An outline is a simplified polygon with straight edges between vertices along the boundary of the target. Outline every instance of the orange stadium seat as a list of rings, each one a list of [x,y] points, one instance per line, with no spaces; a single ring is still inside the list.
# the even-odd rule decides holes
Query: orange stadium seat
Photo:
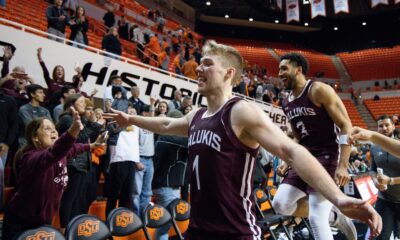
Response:
[[[353,100],[342,100],[345,106],[351,121],[353,126],[358,126],[364,128],[368,128],[367,125],[357,110],[352,101]]]
[[[400,75],[400,70],[398,67],[400,64],[400,46],[396,46],[392,48],[380,48],[357,51],[350,53],[339,53],[337,54],[341,59],[350,75],[353,81],[372,80],[385,79],[389,79],[398,78]]]
[[[399,115],[400,113],[400,97],[388,97],[386,98],[381,98],[380,100],[376,101],[375,101],[371,99],[366,99],[364,102],[366,106],[374,118],[376,120],[379,116],[384,114],[391,115]]]

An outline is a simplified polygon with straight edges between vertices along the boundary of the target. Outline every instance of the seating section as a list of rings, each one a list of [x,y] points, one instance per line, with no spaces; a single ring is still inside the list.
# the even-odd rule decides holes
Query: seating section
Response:
[[[271,43],[271,48],[280,56],[281,56],[290,52],[294,52],[299,53],[305,56],[309,63],[309,71],[307,76],[311,77],[315,77],[319,72],[324,72],[324,77],[334,79],[339,79],[340,76],[335,67],[330,56],[314,51],[300,48],[296,48],[288,44],[279,44]]]
[[[257,63],[260,67],[266,67],[268,75],[276,77],[278,74],[279,65],[279,61],[275,58],[267,51],[267,47],[265,43],[258,41],[251,40],[247,40],[239,39],[241,40],[215,37],[210,37],[210,38],[222,43],[231,45],[237,49],[242,55],[245,60],[247,60],[250,65]]]
[[[399,115],[400,113],[400,97],[388,97],[386,98],[381,98],[380,100],[376,101],[375,101],[371,99],[366,99],[364,102],[366,106],[374,118],[375,120],[380,116],[384,114],[393,115]]]
[[[341,53],[337,54],[341,59],[350,75],[353,81],[375,80],[382,79],[391,79],[400,77],[400,68],[398,67],[400,64],[400,46],[396,46],[392,48],[380,48],[357,51],[350,53]]]
[[[23,24],[27,26],[47,32],[47,21],[45,13],[46,9],[49,4],[44,1],[39,1],[22,0],[18,1],[7,1],[7,5],[6,9],[0,9],[0,17],[19,23]],[[89,24],[89,30],[87,33],[90,46],[98,49],[102,49],[101,44],[105,31],[103,23],[91,17],[87,16]],[[120,40],[123,50],[122,56],[130,58],[135,60],[139,60],[138,59],[135,54],[135,45],[128,41],[121,39]],[[70,30],[68,27],[66,28],[67,38],[69,36]]]
[[[357,126],[368,129],[367,125],[357,110],[352,101],[353,100],[342,100],[345,106],[348,113],[353,126]]]

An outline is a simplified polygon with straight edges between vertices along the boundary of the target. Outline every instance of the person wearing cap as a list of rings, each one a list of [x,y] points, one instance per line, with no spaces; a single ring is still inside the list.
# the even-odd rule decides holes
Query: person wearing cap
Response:
[[[153,193],[157,204],[166,207],[175,199],[180,198],[180,187],[184,185],[184,182],[188,156],[188,138],[186,137],[166,135],[160,135],[155,144],[154,169],[154,177],[152,183]],[[160,240],[168,240],[168,231],[171,225],[168,224],[156,230],[156,238]],[[167,117],[174,118],[180,118],[184,116],[181,111],[174,109],[167,114]]]
[[[127,91],[126,89],[122,87],[122,80],[120,76],[116,75],[112,75],[110,78],[110,83],[104,91],[103,97],[104,103],[105,106],[105,102],[107,99],[114,100],[114,98],[112,94],[112,87],[115,86],[121,86],[122,88],[122,95],[125,96],[127,95]]]

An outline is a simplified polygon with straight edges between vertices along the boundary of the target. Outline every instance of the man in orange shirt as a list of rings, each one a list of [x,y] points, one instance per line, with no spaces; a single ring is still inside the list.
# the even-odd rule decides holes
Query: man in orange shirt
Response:
[[[158,39],[157,34],[150,34],[150,40],[148,44],[146,44],[146,49],[147,47],[150,51],[149,55],[154,59],[154,62],[157,62],[157,55],[161,53],[161,47],[158,41]]]
[[[192,79],[196,79],[197,78],[196,69],[198,66],[197,62],[195,61],[195,57],[192,55],[190,55],[189,60],[184,64],[182,68],[182,73],[183,71],[184,76]]]
[[[183,74],[182,71],[183,64],[185,63],[185,59],[184,58],[185,52],[184,50],[180,50],[178,54],[175,57],[173,61],[175,69],[175,73],[181,75]]]

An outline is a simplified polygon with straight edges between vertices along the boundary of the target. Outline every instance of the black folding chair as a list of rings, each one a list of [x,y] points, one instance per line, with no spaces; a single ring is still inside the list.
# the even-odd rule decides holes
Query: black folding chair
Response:
[[[167,209],[160,205],[152,203],[148,204],[150,205],[147,205],[143,212],[143,216],[142,220],[145,227],[143,229],[144,231],[147,239],[149,240],[151,239],[147,229],[148,227],[156,229],[161,227],[168,223],[169,222],[171,222],[172,218],[170,214]],[[150,237],[148,238],[147,237],[148,235]]]
[[[107,218],[107,225],[110,231],[113,236],[128,236],[142,229],[145,233],[145,227],[141,219],[131,210],[126,208],[121,207],[115,209],[110,212]],[[149,240],[151,239],[150,236],[145,234],[146,239]]]
[[[46,225],[38,228],[25,231],[15,239],[18,240],[23,240],[42,239],[63,240],[65,240],[65,238],[61,232],[51,226]]]
[[[272,203],[270,199],[269,194],[260,188],[255,188],[253,193],[256,200],[256,211],[259,225],[260,225],[264,233],[266,232],[269,233],[274,240],[278,239],[276,232],[277,230],[282,229],[286,236],[291,239],[289,231],[286,224],[290,223],[293,217],[276,214],[275,210],[272,207]],[[269,207],[264,207],[265,204],[269,205]]]
[[[70,221],[66,229],[66,240],[100,240],[113,239],[110,231],[105,223],[95,216],[90,215],[86,214],[82,214],[77,216]]]
[[[177,223],[177,221],[185,221],[189,219],[190,217],[190,211],[191,207],[189,203],[186,201],[182,199],[176,199],[170,203],[168,207],[169,210],[172,216],[172,223],[176,233],[179,239],[182,240],[184,239],[182,235],[182,231],[179,227]]]

